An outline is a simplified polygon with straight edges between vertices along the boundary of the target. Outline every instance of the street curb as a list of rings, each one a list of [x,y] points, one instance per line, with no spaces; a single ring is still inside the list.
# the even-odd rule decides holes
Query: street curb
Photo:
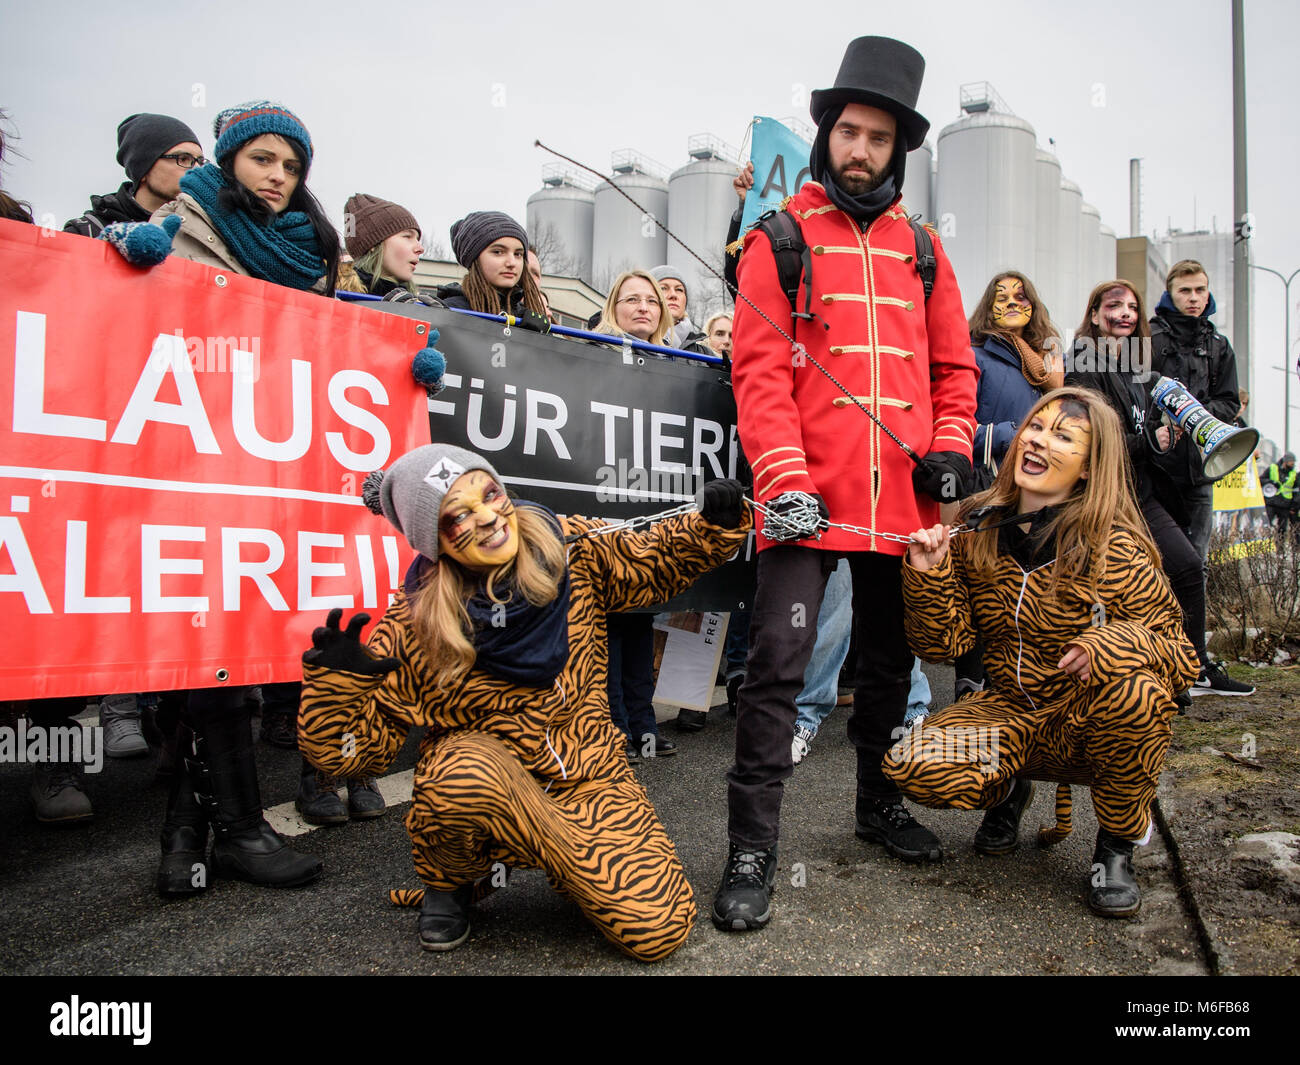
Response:
[[[1197,939],[1205,956],[1210,975],[1223,976],[1221,954],[1214,937],[1203,918],[1197,903],[1193,887],[1176,840],[1157,796],[1152,803],[1152,810],[1155,822],[1172,860],[1172,875],[1182,901],[1194,923]]]

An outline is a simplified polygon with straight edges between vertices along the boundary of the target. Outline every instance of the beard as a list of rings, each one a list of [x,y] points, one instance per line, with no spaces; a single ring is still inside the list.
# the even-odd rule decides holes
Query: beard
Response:
[[[880,171],[872,170],[869,164],[864,162],[853,167],[867,172],[865,177],[858,173],[846,175],[845,168],[831,165],[831,174],[837,185],[849,195],[857,197],[862,196],[879,188],[887,178],[890,172],[890,166]]]

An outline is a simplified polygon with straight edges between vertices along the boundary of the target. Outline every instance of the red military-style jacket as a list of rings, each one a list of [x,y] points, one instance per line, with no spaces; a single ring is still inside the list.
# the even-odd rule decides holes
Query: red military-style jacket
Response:
[[[818,319],[793,321],[767,236],[755,229],[747,235],[738,268],[740,292],[803,345],[804,349],[921,457],[932,451],[952,451],[971,458],[978,373],[955,276],[937,237],[933,241],[938,270],[929,302],[914,263],[915,239],[903,205],[897,200],[863,232],[860,225],[830,202],[821,183],[809,182],[789,202],[811,251],[812,309]],[[903,535],[938,522],[938,503],[913,491],[913,460],[749,305],[740,298],[734,321],[733,376],[741,443],[754,472],[754,499],[763,504],[788,491],[818,492],[826,501],[832,521]],[[833,528],[800,545],[838,551],[872,551],[902,556],[905,544]],[[806,277],[796,302],[803,311]],[[759,550],[772,544],[759,534]]]

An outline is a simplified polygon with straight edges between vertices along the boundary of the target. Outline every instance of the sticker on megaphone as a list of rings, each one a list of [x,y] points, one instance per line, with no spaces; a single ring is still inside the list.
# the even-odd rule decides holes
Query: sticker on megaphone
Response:
[[[1247,460],[1258,445],[1259,431],[1252,428],[1240,428],[1218,420],[1178,381],[1161,375],[1151,390],[1152,397],[1157,406],[1189,437],[1201,453],[1205,476],[1216,480],[1233,471]]]

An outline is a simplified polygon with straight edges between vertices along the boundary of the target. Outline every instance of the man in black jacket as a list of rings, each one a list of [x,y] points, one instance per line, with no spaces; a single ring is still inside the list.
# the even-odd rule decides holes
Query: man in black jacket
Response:
[[[1178,380],[1216,418],[1230,425],[1237,416],[1240,407],[1235,352],[1210,319],[1216,308],[1203,264],[1191,259],[1175,263],[1167,275],[1166,288],[1151,320],[1152,374]],[[1205,476],[1202,455],[1187,435],[1180,433],[1169,451],[1152,455],[1152,463],[1167,476],[1155,479],[1154,490],[1167,511],[1173,515],[1201,558],[1204,571],[1213,519],[1213,478]],[[1246,695],[1254,690],[1232,679],[1216,664],[1204,666],[1191,694]]]
[[[143,113],[129,116],[120,123],[117,133],[118,145],[117,160],[124,168],[129,179],[116,191],[102,196],[91,195],[91,210],[65,224],[64,231],[96,238],[107,225],[116,222],[148,221],[154,210],[179,197],[181,177],[189,168],[205,163],[197,135],[180,120],[164,115]]]

